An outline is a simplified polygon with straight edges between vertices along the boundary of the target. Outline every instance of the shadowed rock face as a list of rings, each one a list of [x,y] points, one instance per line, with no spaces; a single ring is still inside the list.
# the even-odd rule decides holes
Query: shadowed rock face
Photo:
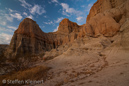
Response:
[[[57,32],[49,33],[44,33],[40,28],[36,22],[31,19],[27,18],[23,20],[20,24],[17,30],[15,31],[11,41],[10,44],[9,49],[8,47],[6,55],[7,57],[20,56],[24,56],[25,54],[29,54],[31,55],[36,54],[40,54],[42,52],[48,51],[54,48],[56,48],[61,45],[71,42],[73,42],[75,38],[76,39],[79,32],[79,27],[81,26],[79,26],[75,23],[72,22],[67,19],[62,20],[62,22],[60,24]]]
[[[37,54],[42,51],[49,50],[54,47],[52,37],[53,37],[55,36],[50,36],[53,34],[49,34],[45,35],[47,34],[43,32],[42,31],[36,23],[36,22],[28,18],[27,18],[23,20],[20,24],[18,28],[14,33],[14,34],[10,43],[9,49],[7,50],[8,54],[7,53],[8,57],[18,56],[22,56],[26,54]]]

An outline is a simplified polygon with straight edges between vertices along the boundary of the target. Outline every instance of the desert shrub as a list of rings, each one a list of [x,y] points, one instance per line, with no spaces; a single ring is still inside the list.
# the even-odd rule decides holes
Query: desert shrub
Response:
[[[41,78],[44,82],[45,81],[47,76],[47,71],[51,68],[44,66],[37,66],[32,68],[31,68],[21,71],[16,72],[16,71],[10,74],[2,75],[0,77],[0,86],[8,86],[7,84],[3,84],[2,82],[3,78],[5,80],[16,80],[14,79],[23,80],[24,81],[29,79],[32,80],[41,80]],[[15,86],[19,86],[21,85],[13,84],[12,86],[17,85]],[[8,85],[10,86],[12,85]]]
[[[9,59],[10,63],[10,69],[13,69],[15,71],[24,70],[30,68],[34,63],[35,62],[39,59],[38,58],[36,55],[31,55],[27,54],[23,57],[21,57],[17,55],[15,58],[11,58]]]
[[[10,63],[11,62],[9,67],[11,67],[8,69],[11,69],[15,71],[24,70],[30,67],[31,64],[29,59],[26,59],[25,57],[23,58],[17,58],[9,59]]]
[[[44,52],[39,55],[41,59],[42,58],[44,58],[42,57],[46,54]]]
[[[6,63],[6,56],[5,58],[3,51],[0,55],[0,72],[3,71],[7,71],[6,68],[7,70],[6,66],[8,66]]]
[[[4,62],[5,64],[6,59],[3,52],[1,52],[0,55],[0,64],[1,66]]]

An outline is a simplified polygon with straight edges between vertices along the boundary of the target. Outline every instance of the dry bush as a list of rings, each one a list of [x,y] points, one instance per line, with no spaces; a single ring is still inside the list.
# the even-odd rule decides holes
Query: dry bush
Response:
[[[31,55],[27,54],[23,57],[18,56],[14,58],[11,58],[9,59],[10,63],[10,68],[8,69],[11,69],[15,71],[25,70],[26,69],[30,68],[33,64],[35,62],[39,59],[38,58],[36,55]]]
[[[0,67],[5,63],[6,59],[3,52],[1,53],[0,54]]]
[[[0,54],[0,73],[2,70],[2,74],[6,74],[11,72],[14,71],[20,71],[25,70],[33,66],[34,66],[34,64],[38,59],[39,58],[35,55],[31,55],[27,54],[23,57],[17,56],[13,58],[8,58],[8,59],[3,55],[5,54]]]
[[[0,72],[3,71],[7,71],[7,68],[8,64],[6,64],[6,56],[5,58],[3,51],[0,55]]]
[[[9,67],[11,67],[8,69],[11,69],[15,71],[24,70],[30,67],[30,61],[28,59],[22,58],[17,58],[15,59],[10,59],[11,62]]]
[[[45,80],[47,76],[47,71],[51,68],[44,66],[35,66],[37,67],[30,68],[26,70],[22,71],[14,72],[10,74],[2,75],[0,77],[0,86],[9,86],[6,84],[2,84],[2,82],[1,82],[3,79],[8,80],[8,79],[11,80],[16,80],[14,79],[22,80],[29,80],[27,79],[34,80],[40,80],[41,79],[45,81]],[[20,86],[16,84],[15,84],[16,86]],[[13,86],[14,86],[14,84],[12,85]]]

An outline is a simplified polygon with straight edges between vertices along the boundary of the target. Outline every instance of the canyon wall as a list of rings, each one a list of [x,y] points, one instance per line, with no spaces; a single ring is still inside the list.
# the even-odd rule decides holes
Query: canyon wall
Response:
[[[129,16],[129,9],[128,11],[129,5],[129,0],[97,0],[97,2],[93,5],[87,18],[86,24],[80,26],[66,18],[61,21],[59,25],[58,31],[49,33],[44,33],[40,28],[36,22],[31,19],[27,18],[24,19],[20,24],[17,30],[15,31],[11,41],[9,47],[6,51],[5,54],[8,58],[10,57],[25,56],[26,54],[33,55],[37,55],[43,52],[49,51],[54,48],[58,48],[61,44],[62,45],[74,42],[75,39],[79,39],[81,37],[85,37],[83,36],[90,37],[98,37],[102,35],[103,36],[108,37],[112,37],[117,34],[120,30],[121,27]]]
[[[66,44],[70,42],[72,42],[77,38],[80,31],[79,30],[80,26],[75,23],[72,22],[67,19],[64,19],[60,22],[59,27],[57,32],[45,33],[41,30],[37,23],[31,19],[27,18],[25,18],[20,24],[17,30],[15,31],[10,43],[9,48],[8,47],[7,51],[5,55],[9,58],[10,57],[16,57],[23,56],[29,54],[29,55],[33,55],[37,54],[36,55],[46,51],[50,51],[51,49],[56,48],[61,45]]]

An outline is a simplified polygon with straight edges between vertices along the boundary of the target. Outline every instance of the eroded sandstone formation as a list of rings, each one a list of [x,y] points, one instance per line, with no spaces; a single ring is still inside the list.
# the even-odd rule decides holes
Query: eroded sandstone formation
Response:
[[[128,0],[98,0],[93,6],[90,11],[89,15],[88,15],[86,24],[84,28],[85,28],[86,32],[86,34],[90,36],[97,37],[101,35],[103,35],[107,37],[111,37],[115,35],[120,29],[121,25],[125,22],[125,19],[129,17],[128,10]],[[101,9],[98,7],[101,7],[102,5],[101,11],[97,12],[98,9]],[[114,5],[112,7],[112,4],[116,4]]]
[[[129,9],[128,11],[129,5],[129,0],[97,0],[97,2],[93,5],[87,18],[87,20],[86,24],[80,26],[66,18],[61,21],[59,25],[58,31],[49,33],[44,33],[36,23],[36,22],[31,19],[27,18],[23,20],[20,24],[18,28],[14,33],[14,34],[10,43],[10,45],[5,54],[8,58],[11,57],[19,56],[23,56],[27,54],[32,55],[39,54],[42,52],[49,51],[54,48],[58,48],[61,44],[62,45],[74,42],[75,39],[79,39],[81,37],[85,37],[83,36],[90,37],[98,37],[102,35],[103,36],[108,37],[112,37],[118,33],[116,32],[119,32],[121,26],[123,25],[127,18],[129,18]]]
[[[48,51],[54,48],[56,48],[61,45],[71,42],[73,42],[75,38],[76,39],[79,32],[80,32],[79,29],[80,26],[79,26],[75,23],[72,22],[67,19],[63,19],[59,25],[59,27],[57,32],[49,33],[44,33],[40,28],[36,22],[31,19],[27,18],[23,20],[20,24],[17,30],[15,31],[11,41],[10,44],[9,49],[8,47],[7,51],[5,55],[9,58],[10,57],[20,56],[24,56],[24,55],[28,54],[32,55],[39,54],[42,52]]]
[[[90,10],[90,12],[88,16],[87,17],[87,21],[88,21],[93,17],[97,15],[98,13],[102,13],[107,10],[111,10],[110,9],[118,7],[126,1],[127,0],[97,0],[96,4],[95,2],[94,4]]]

